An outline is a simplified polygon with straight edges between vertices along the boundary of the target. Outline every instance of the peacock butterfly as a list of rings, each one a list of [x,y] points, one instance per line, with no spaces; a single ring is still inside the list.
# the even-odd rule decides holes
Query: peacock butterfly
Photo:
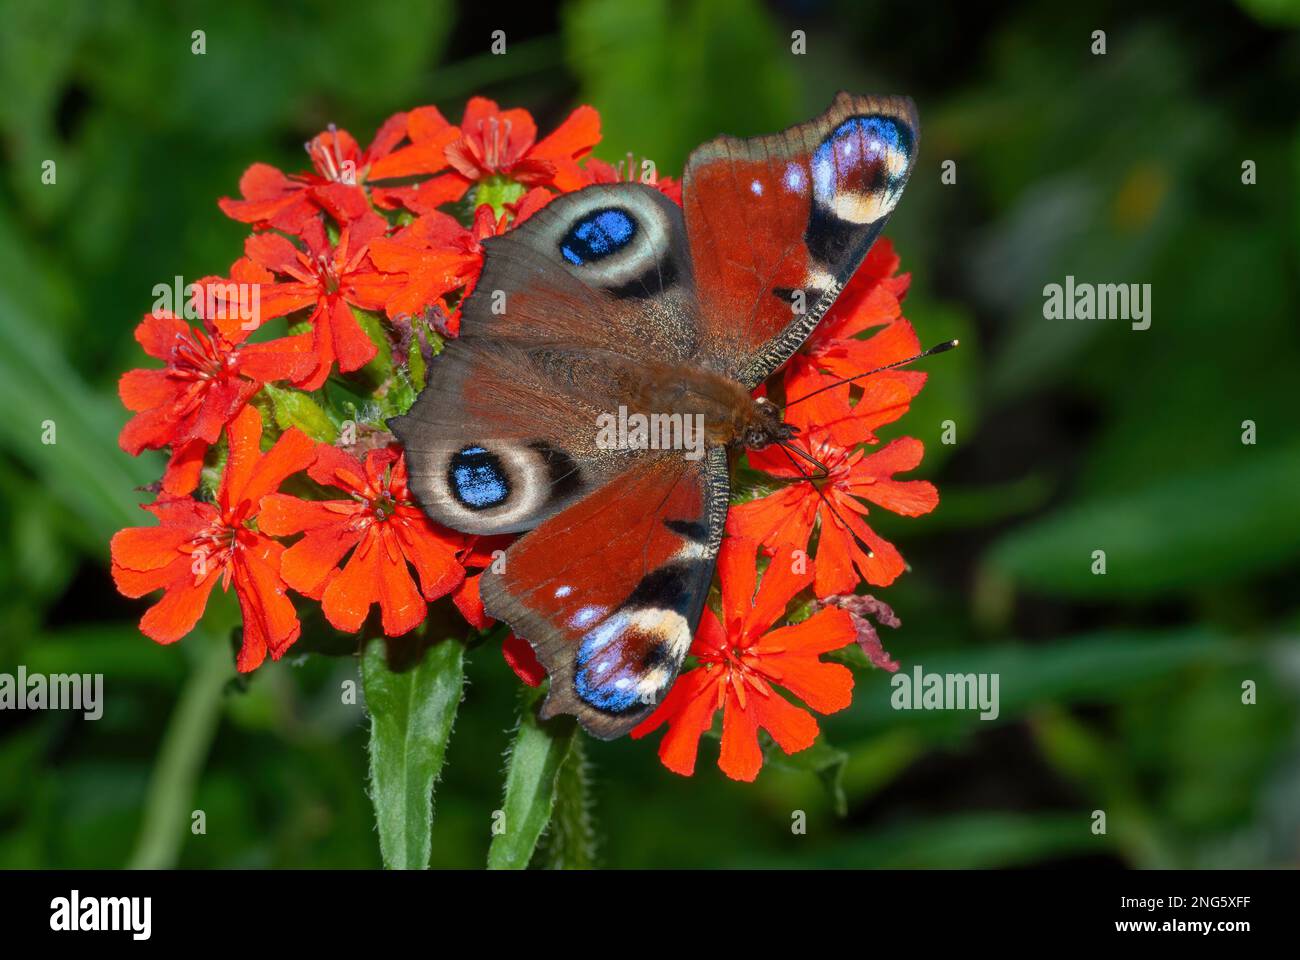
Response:
[[[864,258],[901,196],[913,165],[920,129],[911,99],[839,94],[825,114],[779,134],[744,140],[723,136],[698,147],[687,160],[681,208],[652,187],[636,183],[598,184],[557,198],[519,227],[485,243],[485,265],[475,292],[463,306],[462,332],[429,367],[428,384],[408,413],[389,422],[406,451],[412,490],[431,519],[467,534],[527,532],[506,551],[503,573],[484,572],[481,590],[486,610],[532,644],[551,681],[541,716],[572,713],[591,734],[607,739],[625,734],[662,699],[678,675],[706,601],[729,504],[729,451],[787,441],[791,432],[775,405],[751,393],[803,344]],[[618,409],[704,418],[704,454],[597,443],[597,421]]]

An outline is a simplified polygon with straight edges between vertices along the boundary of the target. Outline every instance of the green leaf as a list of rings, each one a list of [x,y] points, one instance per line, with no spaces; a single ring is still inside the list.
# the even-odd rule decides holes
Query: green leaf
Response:
[[[26,313],[5,294],[0,293],[0,407],[13,413],[0,418],[0,447],[26,465],[55,497],[80,519],[79,530],[85,544],[99,549],[116,528],[140,522],[143,515],[134,506],[142,498],[133,488],[157,478],[157,463],[130,458],[119,449],[115,441],[123,417],[116,401],[91,390],[60,354],[40,320]]]
[[[849,758],[848,752],[829,745],[822,736],[811,747],[788,755],[778,748],[773,747],[767,751],[767,759],[769,763],[782,768],[813,773],[824,786],[838,816],[847,815],[847,801],[842,783],[845,766]]]
[[[263,391],[270,401],[273,415],[277,426],[284,431],[295,426],[312,439],[325,443],[334,443],[338,435],[338,431],[321,406],[308,394],[300,390],[281,388],[268,383],[263,386]]]
[[[744,866],[820,868],[925,869],[980,869],[1012,867],[1063,856],[1110,851],[1113,844],[1109,837],[1092,835],[1089,814],[1082,810],[1071,813],[1020,814],[1001,812],[961,814],[903,822],[863,835],[847,838],[814,853],[785,858],[761,858]]]
[[[517,734],[509,756],[502,816],[498,818],[500,832],[495,833],[488,853],[488,867],[492,869],[523,869],[528,866],[539,839],[550,820],[555,805],[557,776],[572,750],[578,735],[576,723],[572,717],[562,716],[545,721],[538,719],[537,708],[542,696],[531,691],[523,705]]]
[[[992,549],[990,567],[1021,585],[1046,592],[1083,597],[1144,596],[1240,576],[1278,566],[1300,555],[1300,499],[1294,495],[1295,478],[1300,476],[1300,446],[1292,445],[1274,451],[1243,445],[1240,466],[1186,475],[1123,494],[1072,506],[1012,532]],[[1093,551],[1106,551],[1106,574],[1093,574]]]
[[[381,385],[387,381],[392,372],[392,345],[385,331],[383,322],[378,314],[351,305],[351,311],[358,324],[377,348],[376,356],[359,371],[376,385]]]
[[[371,719],[370,760],[371,791],[377,819],[381,852],[385,866],[391,869],[425,869],[430,862],[434,788],[440,773],[464,685],[464,646],[459,640],[449,639],[430,645],[418,662],[401,670],[394,670],[387,659],[385,642],[377,638],[366,647],[362,660],[362,682]]]
[[[506,176],[498,174],[484,179],[475,188],[472,207],[476,208],[484,203],[492,207],[494,217],[498,219],[503,215],[505,206],[516,202],[523,196],[527,189],[524,185],[513,180]]]
[[[417,392],[423,389],[426,384],[427,366],[422,353],[418,336],[412,336],[407,353],[407,363],[412,386]]]
[[[910,673],[919,666],[927,673],[997,675],[999,682],[997,721],[980,721],[978,710],[897,710],[891,704],[896,674],[872,673],[859,677],[853,706],[839,721],[841,729],[851,729],[857,733],[907,727],[953,730],[993,722],[1007,722],[1044,703],[1113,703],[1131,694],[1134,689],[1196,667],[1242,662],[1249,653],[1227,636],[1210,628],[1199,626],[1168,630],[1113,630],[1060,638],[1047,646],[1003,645],[975,650],[932,651],[905,664],[899,673]]]

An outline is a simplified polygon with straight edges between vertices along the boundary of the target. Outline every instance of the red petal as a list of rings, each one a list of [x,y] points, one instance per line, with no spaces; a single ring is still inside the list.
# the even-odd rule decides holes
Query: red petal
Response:
[[[307,501],[288,494],[272,493],[262,498],[258,518],[258,528],[271,536],[290,536],[297,533],[345,523],[350,517],[336,508],[343,506],[361,511],[364,505],[351,501]]]
[[[317,444],[296,428],[290,428],[281,435],[269,451],[258,460],[245,485],[239,492],[239,499],[251,502],[255,508],[263,496],[275,491],[288,476],[306,469],[315,457]]]
[[[387,545],[381,542],[375,546],[379,557],[379,599],[381,607],[383,629],[386,635],[392,637],[403,635],[420,624],[427,614],[427,604],[418,591],[409,571],[406,561],[399,550],[395,559],[388,550],[381,549]],[[385,525],[379,527],[379,541],[394,537],[393,530]]]
[[[460,139],[462,133],[455,127],[447,126],[437,132],[429,131],[418,140],[413,137],[411,144],[372,164],[368,179],[385,179],[437,173],[450,165],[445,150]]]
[[[722,608],[726,632],[729,636],[740,637],[742,626],[751,611],[757,586],[756,558],[757,554],[757,541],[733,536],[724,539],[719,552],[717,567],[722,593]]]
[[[669,727],[659,744],[658,755],[666,768],[683,776],[693,775],[698,754],[699,738],[711,727],[717,704],[717,685],[722,675],[722,670],[710,671],[702,667],[688,671],[679,677],[657,709],[631,731],[632,738],[638,739],[647,735],[667,721]],[[706,611],[706,617],[713,615]]]
[[[363,189],[359,185],[333,182],[313,188],[311,194],[319,206],[323,209],[336,221],[342,224],[347,224],[363,217],[372,211]]]
[[[219,571],[214,570],[196,585],[192,577],[182,577],[166,590],[162,598],[143,615],[139,625],[142,633],[159,643],[167,644],[177,641],[191,631],[203,613],[210,593],[218,578]]]
[[[229,453],[218,491],[218,502],[225,508],[236,507],[238,495],[246,485],[260,454],[259,444],[263,426],[261,416],[256,407],[246,406],[227,427]]]
[[[854,682],[852,672],[841,664],[821,662],[818,657],[820,653],[839,648],[854,642],[857,636],[851,619],[844,610],[824,609],[801,623],[771,631],[753,650],[761,659],[762,669],[774,681],[801,699],[807,706],[824,714],[844,709],[850,706]]]
[[[361,461],[349,453],[337,447],[327,444],[320,444],[317,448],[315,457],[308,471],[310,477],[318,483],[355,493],[375,495],[379,491],[367,491],[368,483],[364,466]]]
[[[413,515],[418,512],[409,508],[399,508],[399,515],[391,521],[404,555],[418,571],[424,599],[432,601],[449,593],[461,584],[465,575],[464,569],[456,559],[455,552],[459,547],[459,537],[454,534],[442,534],[428,521],[421,516],[417,520]]]
[[[175,496],[182,496],[193,492],[198,486],[205,457],[210,445],[202,439],[194,439],[174,449],[162,476],[162,489],[168,494]]]
[[[268,538],[259,535],[255,544],[244,547],[236,556],[233,580],[244,618],[243,643],[235,664],[241,672],[247,672],[260,664],[268,650],[276,660],[298,639],[301,627],[292,603],[287,596],[286,587],[278,572],[279,561],[282,548]]]
[[[757,500],[731,507],[728,515],[726,528],[729,535],[757,540],[769,547],[785,545],[798,549],[806,549],[820,500],[808,483],[798,483]]]
[[[472,181],[458,172],[452,172],[433,177],[429,180],[408,187],[392,188],[372,188],[372,197],[381,205],[393,206],[399,203],[416,213],[425,214],[436,212],[440,205],[460,200],[468,190]]]
[[[318,528],[309,532],[297,543],[286,549],[281,558],[281,575],[288,585],[299,592],[313,598],[319,598],[331,574],[349,550],[356,546],[362,535],[359,530],[351,529],[347,524],[337,523],[332,526]]]
[[[793,704],[773,691],[767,696],[755,695],[750,698],[750,711],[754,725],[767,731],[781,748],[788,754],[808,748],[815,742],[819,729],[816,719],[807,711]],[[752,760],[752,755],[746,751],[742,756],[747,760]],[[847,668],[837,665],[833,665],[848,674]],[[728,707],[729,712],[734,704],[729,700]],[[753,779],[753,777],[735,777],[739,779]],[[726,738],[724,714],[724,745]],[[761,766],[761,751],[757,758]],[[724,768],[724,772],[732,773]],[[757,752],[756,741],[754,747]]]
[[[186,339],[190,336],[191,329],[185,321],[166,311],[160,311],[156,313],[147,314],[135,330],[135,337],[147,354],[163,361],[170,361],[173,350],[179,340]]]
[[[729,691],[725,699],[722,739],[718,765],[729,778],[750,783],[755,779],[762,766],[762,754],[757,737],[757,714],[741,707],[733,692]],[[762,699],[751,690],[750,707],[755,706],[755,701]]]
[[[530,644],[511,633],[502,641],[502,654],[508,665],[524,683],[532,687],[538,687],[546,675]]]
[[[751,610],[747,610],[744,618],[745,626],[745,639],[754,638],[782,617],[791,600],[801,591],[813,582],[813,566],[807,557],[797,558],[793,549],[784,545],[774,555],[765,571]]]
[[[177,559],[180,547],[190,541],[198,531],[193,528],[176,526],[131,527],[117,532],[110,541],[110,554],[113,563],[134,571],[150,571],[166,567]]]
[[[452,126],[436,106],[424,106],[412,109],[408,114],[407,126],[409,136],[412,142],[423,142],[436,137]]]
[[[286,238],[277,234],[262,233],[249,236],[245,242],[245,255],[254,263],[275,273],[286,273],[291,269],[301,269],[299,250]]]
[[[334,298],[331,306],[328,311],[328,320],[323,316],[320,322],[325,322],[332,342],[333,355],[337,358],[340,372],[349,372],[359,369],[376,356],[377,348],[361,328],[348,305],[340,298]]]
[[[922,442],[908,436],[893,441],[878,451],[866,457],[853,471],[852,481],[848,486],[852,492],[896,513],[907,516],[918,516],[931,512],[938,505],[938,491],[927,481],[899,481],[892,478],[893,474],[913,469],[920,464],[924,450]]]
[[[482,631],[488,629],[495,621],[487,615],[481,597],[481,574],[465,578],[461,585],[452,592],[453,602],[467,622],[477,630]]]
[[[170,443],[177,435],[177,424],[171,404],[168,405],[142,411],[126,423],[119,435],[119,445],[122,450],[134,456],[138,455],[143,449],[157,449]],[[136,371],[142,373],[148,371]]]
[[[303,376],[314,366],[315,360],[310,351],[312,341],[309,333],[241,346],[238,355],[238,367],[240,374],[259,383],[283,380],[295,380]]]
[[[356,632],[364,622],[371,606],[379,599],[380,558],[383,551],[373,527],[362,540],[340,573],[331,579],[322,596],[322,609],[327,619],[334,627],[345,632]]]
[[[575,109],[557,129],[537,144],[529,155],[546,159],[565,159],[576,160],[586,155],[601,140],[599,113],[592,106],[582,105]]]
[[[365,164],[370,165],[390,153],[403,138],[407,136],[411,115],[417,111],[403,111],[392,115],[383,123],[375,135],[363,158]]]

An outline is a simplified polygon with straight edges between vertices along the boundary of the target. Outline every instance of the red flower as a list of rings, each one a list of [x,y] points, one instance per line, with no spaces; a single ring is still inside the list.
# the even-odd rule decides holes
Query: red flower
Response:
[[[445,148],[445,156],[455,171],[435,178],[425,187],[436,190],[453,192],[451,199],[459,199],[473,183],[498,174],[530,187],[551,186],[562,192],[576,191],[590,182],[577,161],[588,154],[600,138],[599,114],[589,106],[580,106],[550,135],[538,142],[536,124],[528,111],[521,109],[501,111],[495,101],[475,96],[467,104],[460,128],[460,137]]]
[[[552,194],[541,188],[527,192],[513,208],[513,222],[503,215],[498,221],[489,205],[479,205],[470,228],[462,227],[453,217],[438,211],[426,214],[390,237],[378,237],[371,242],[369,250],[371,260],[378,269],[393,276],[394,289],[385,306],[388,316],[415,315],[454,291],[461,290],[460,303],[472,293],[483,265],[483,240],[504,232],[509,226],[525,220],[548,202]],[[457,310],[449,312],[448,331],[455,336],[459,328],[459,314]]]
[[[280,569],[287,584],[302,593],[320,601],[327,620],[340,631],[359,631],[374,603],[381,605],[383,632],[394,637],[410,631],[425,619],[428,602],[448,594],[461,584],[466,573],[455,557],[463,538],[435,526],[415,504],[408,488],[405,461],[396,445],[368,452],[363,462],[338,448],[321,444],[308,473],[318,483],[347,491],[350,500],[306,501],[282,493],[265,498],[259,525],[264,532],[278,536],[305,533],[302,539],[285,551]],[[415,568],[421,582],[418,591],[407,564]],[[339,566],[350,550],[352,554],[340,571]]]
[[[820,521],[821,534],[816,551],[815,593],[820,598],[853,592],[862,579],[881,586],[891,584],[906,566],[896,548],[873,532],[863,518],[870,512],[863,499],[902,515],[915,516],[932,511],[939,501],[936,489],[927,481],[896,481],[893,475],[919,466],[924,446],[914,438],[899,438],[870,455],[858,445],[877,442],[873,429],[904,414],[911,400],[908,385],[883,374],[865,379],[861,399],[850,407],[848,384],[789,406],[787,420],[801,430],[796,442],[827,467],[830,476],[816,482],[836,512],[831,511],[806,473],[817,469],[776,446],[748,453],[750,465],[793,483],[774,494],[730,508],[726,529],[733,535],[754,538],[770,548],[787,547],[806,551],[816,522]],[[812,373],[799,378],[797,398],[837,379]],[[860,546],[858,540],[870,546],[872,557]]]
[[[164,596],[145,613],[140,622],[141,632],[160,643],[173,643],[189,632],[202,615],[213,586],[220,580],[224,590],[233,582],[243,617],[243,642],[237,658],[238,670],[247,672],[260,665],[268,652],[277,660],[299,638],[300,624],[279,572],[282,546],[264,533],[250,527],[263,497],[278,488],[283,479],[305,468],[312,460],[315,444],[297,429],[288,429],[265,455],[260,452],[261,416],[255,408],[247,405],[228,426],[229,455],[214,505],[185,497],[165,496],[144,508],[159,518],[160,526],[129,528],[116,533],[111,542],[112,573],[117,589],[127,597],[139,597],[161,588]]]
[[[165,368],[130,370],[119,379],[119,393],[125,407],[137,414],[124,427],[118,440],[123,450],[134,456],[144,450],[171,446],[174,452],[163,477],[163,490],[170,494],[187,494],[197,487],[204,454],[264,382],[301,378],[312,366],[309,338],[301,336],[254,344],[244,344],[248,331],[237,328],[228,336],[207,320],[197,329],[167,311],[146,315],[134,334],[147,354],[165,362]]]
[[[547,676],[530,643],[509,632],[502,642],[502,656],[522,682],[533,687],[538,687]],[[469,624],[480,632],[486,630],[496,622],[486,614],[481,597],[481,579],[484,574],[480,572],[472,576],[467,576],[463,584],[452,594],[455,605]],[[473,537],[460,562],[468,569],[487,567],[495,561],[494,551],[505,549],[515,538],[511,535],[486,537]]]
[[[348,132],[331,127],[304,145],[315,171],[288,175],[265,163],[254,163],[240,179],[241,200],[222,198],[218,203],[223,212],[235,220],[251,224],[257,229],[273,228],[296,234],[322,209],[341,224],[362,217],[371,209],[363,186],[371,179],[421,173],[432,174],[447,167],[446,158],[436,158],[430,144],[424,142],[428,128],[423,112],[437,109],[430,107],[393,115],[380,128],[369,148],[363,152]],[[393,207],[402,192],[375,187],[370,193],[378,206]],[[437,139],[437,154],[459,135],[452,127]],[[409,138],[411,145],[393,152],[402,139]],[[418,152],[422,161],[416,161],[410,151]]]
[[[846,378],[915,356],[920,352],[920,343],[911,325],[901,314],[901,301],[910,283],[910,275],[896,276],[899,260],[889,240],[883,238],[875,244],[834,305],[785,370],[786,395],[792,399],[809,391],[795,382],[815,369]],[[898,369],[881,373],[880,377],[904,384],[913,397],[922,389],[927,375],[921,371]],[[863,333],[878,327],[884,327],[866,340],[862,338]]]
[[[856,633],[850,614],[835,608],[823,609],[802,622],[768,631],[784,614],[790,601],[812,581],[812,572],[800,567],[792,550],[782,549],[774,556],[756,590],[756,543],[729,537],[720,550],[718,565],[721,587],[722,622],[707,607],[691,650],[700,665],[679,677],[655,712],[632,731],[632,738],[641,738],[667,723],[668,729],[659,746],[659,755],[666,768],[689,777],[694,771],[700,736],[711,727],[717,710],[724,711],[719,766],[728,777],[752,782],[763,764],[757,731],[764,728],[787,754],[811,747],[819,732],[817,721],[811,713],[782,696],[776,688],[779,684],[811,709],[826,715],[849,707],[854,677],[845,665],[821,662],[820,655],[854,642]]]
[[[377,347],[360,326],[349,307],[378,311],[392,294],[395,279],[377,271],[367,255],[369,243],[386,232],[387,225],[383,218],[372,212],[342,227],[338,243],[331,245],[321,219],[310,220],[302,229],[303,250],[278,234],[267,233],[251,235],[245,242],[245,256],[232,267],[231,282],[259,284],[260,322],[310,307],[312,368],[293,382],[305,390],[315,390],[323,384],[336,360],[342,373],[357,370],[376,356]],[[212,284],[212,295],[220,301],[224,283]]]
[[[628,153],[626,168],[622,161],[616,166],[594,157],[589,158],[584,165],[588,184],[630,182],[642,182],[634,165],[633,155]],[[681,181],[667,176],[657,176],[649,184],[680,206],[682,202],[682,188]]]
[[[445,149],[461,137],[461,130],[448,122],[435,106],[415,108],[407,114],[406,134],[410,144],[373,163],[368,173],[371,180],[414,177],[434,174],[447,168],[449,164]],[[466,190],[461,177],[453,175],[437,177],[407,186],[393,187],[372,187],[372,195],[378,205],[390,208],[400,203],[416,213],[428,213],[436,210],[439,205],[460,199]]]

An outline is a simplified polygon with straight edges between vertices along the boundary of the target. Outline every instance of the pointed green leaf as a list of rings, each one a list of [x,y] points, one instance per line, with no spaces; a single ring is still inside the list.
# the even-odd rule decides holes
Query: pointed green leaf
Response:
[[[384,641],[376,639],[366,647],[362,661],[363,688],[371,717],[370,764],[371,788],[384,864],[391,869],[420,869],[429,866],[434,792],[462,693],[464,645],[454,638],[432,644],[415,665],[396,671],[389,666]]]
[[[262,389],[269,399],[276,424],[283,431],[295,426],[313,439],[325,443],[334,443],[338,435],[338,431],[323,409],[310,395],[299,390],[278,387],[268,383]]]
[[[1071,505],[1011,531],[996,544],[989,555],[989,567],[1022,587],[1049,594],[1082,597],[1142,597],[1253,574],[1292,562],[1300,552],[1300,499],[1294,495],[1295,478],[1300,475],[1300,445],[1288,444],[1269,450],[1243,446],[1239,465],[1192,472],[1123,493]],[[1105,573],[1094,573],[1097,550],[1105,551]]]
[[[576,737],[576,723],[572,717],[560,716],[544,722],[538,719],[536,709],[541,697],[531,691],[524,704],[516,737],[509,757],[502,815],[494,819],[494,834],[489,851],[488,866],[493,869],[522,869],[527,867],[539,840],[551,818],[555,803],[557,774],[571,751]]]

